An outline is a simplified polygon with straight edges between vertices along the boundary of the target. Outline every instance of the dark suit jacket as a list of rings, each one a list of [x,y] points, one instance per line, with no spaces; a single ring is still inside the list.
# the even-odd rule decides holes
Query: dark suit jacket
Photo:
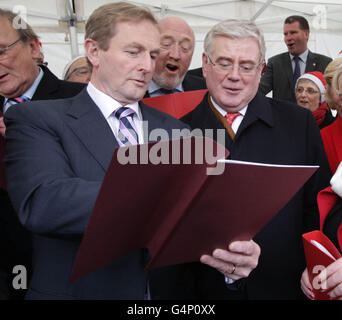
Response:
[[[272,57],[268,60],[266,72],[262,75],[259,87],[260,92],[266,95],[268,93],[273,90],[273,98],[290,101],[296,103],[295,90],[295,85],[293,81],[293,73],[291,61],[289,53],[287,52]],[[325,69],[332,59],[329,57],[309,51],[306,66],[305,72],[319,71],[324,73]]]
[[[247,111],[233,141],[226,132],[226,147],[230,152],[229,158],[238,160],[278,164],[309,165],[320,165],[319,169],[305,185],[279,213],[253,238],[261,246],[261,254],[258,267],[249,275],[245,286],[248,299],[299,299],[303,297],[300,287],[300,281],[301,275],[305,268],[305,262],[301,234],[307,231],[318,228],[318,215],[316,201],[316,194],[329,184],[329,180],[331,176],[320,135],[319,129],[310,111],[291,103],[269,99],[258,93],[249,104]],[[193,129],[197,128],[206,129],[224,129],[222,124],[212,111],[208,103],[208,94],[198,106],[198,107],[181,119]],[[201,280],[207,285],[218,288],[222,287],[223,279],[221,275],[204,266],[200,266],[202,275]],[[229,290],[222,292],[221,298],[229,298]],[[202,294],[211,291],[203,289]],[[229,194],[225,200],[229,202]]]
[[[76,255],[93,208],[99,190],[114,150],[118,145],[111,130],[99,109],[84,89],[80,94],[73,98],[61,100],[50,100],[48,106],[43,101],[27,104],[23,104],[7,111],[5,117],[8,141],[7,148],[6,172],[8,177],[8,190],[13,204],[23,225],[34,234],[33,275],[27,298],[34,299],[144,299],[146,284],[146,274],[144,270],[145,255],[142,249],[131,252],[110,264],[87,275],[71,284],[68,282]],[[171,134],[171,130],[186,127],[182,122],[164,113],[140,103],[143,119],[148,122],[148,133],[157,128],[162,128]]]
[[[23,296],[22,290],[12,290],[12,270],[15,265],[25,265],[30,274],[31,248],[31,239],[30,235],[20,224],[9,199],[6,191],[0,189],[0,242],[2,257],[0,264],[0,268],[6,275],[8,284],[0,284],[0,296],[3,289],[6,293],[2,295],[12,298],[18,299]],[[71,97],[77,94],[84,88],[84,84],[64,81],[58,79],[46,66],[41,66],[44,72],[44,74],[31,100],[45,100]],[[3,105],[4,97],[0,95],[0,105]],[[8,289],[11,292],[9,296]]]
[[[203,77],[202,67],[200,67],[198,68],[189,70],[188,73],[189,74],[195,75],[196,76],[204,78]]]
[[[185,76],[183,81],[182,84],[184,91],[189,91],[206,89],[206,84],[205,79],[198,76],[187,73]],[[147,98],[150,97],[148,90],[143,98]]]

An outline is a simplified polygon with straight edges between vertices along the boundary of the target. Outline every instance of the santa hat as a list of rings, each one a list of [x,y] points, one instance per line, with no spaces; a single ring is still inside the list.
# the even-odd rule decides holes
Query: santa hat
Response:
[[[309,72],[305,73],[298,78],[296,85],[296,87],[298,86],[298,82],[305,79],[310,80],[315,83],[315,85],[319,88],[321,95],[321,102],[323,103],[325,100],[326,83],[324,77],[323,73],[318,71],[313,71],[315,72]]]

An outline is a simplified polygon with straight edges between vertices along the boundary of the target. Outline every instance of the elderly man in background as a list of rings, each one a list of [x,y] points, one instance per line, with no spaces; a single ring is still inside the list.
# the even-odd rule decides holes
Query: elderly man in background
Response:
[[[91,77],[92,68],[91,64],[88,61],[86,56],[82,55],[78,56],[70,61],[65,67],[63,73],[63,79],[67,81],[76,82],[87,83],[89,82]]]
[[[158,21],[161,31],[161,49],[156,61],[156,66],[151,83],[145,97],[152,97],[172,93],[204,89],[206,88],[204,80],[200,77],[193,75],[187,73],[194,51],[195,37],[193,31],[186,21],[179,17],[175,16],[167,16]]]

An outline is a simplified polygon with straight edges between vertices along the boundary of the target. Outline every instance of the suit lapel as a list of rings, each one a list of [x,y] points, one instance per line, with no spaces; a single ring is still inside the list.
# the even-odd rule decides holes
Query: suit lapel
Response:
[[[293,74],[293,70],[292,65],[291,58],[289,54],[290,53],[284,53],[282,61],[282,63],[285,67],[286,76],[290,84],[290,87],[293,88],[294,88]]]
[[[47,100],[51,99],[51,97],[52,93],[57,91],[59,88],[59,82],[58,78],[49,71],[49,69],[43,66],[39,66],[43,69],[44,74],[32,98],[32,100]]]
[[[316,71],[317,69],[317,63],[315,54],[310,51],[308,53],[306,65],[305,72],[309,72]]]
[[[106,120],[97,106],[89,96],[85,88],[81,93],[72,99],[72,104],[66,113],[66,121],[70,128],[74,132],[96,160],[97,160],[104,170],[106,171],[112,157],[114,150],[118,145],[114,136]]]
[[[235,136],[235,140],[237,140],[244,130],[245,130],[256,121],[260,120],[266,124],[271,127],[274,126],[274,121],[272,108],[268,101],[266,97],[259,93],[256,94],[256,95],[248,105],[248,108],[246,114],[243,119]]]

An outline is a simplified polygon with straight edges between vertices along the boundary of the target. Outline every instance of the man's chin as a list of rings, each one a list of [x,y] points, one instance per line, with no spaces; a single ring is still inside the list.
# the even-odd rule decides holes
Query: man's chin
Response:
[[[167,89],[173,89],[177,87],[182,81],[178,75],[179,74],[167,74],[162,77],[154,79],[153,79],[155,83],[159,85],[161,87]]]

